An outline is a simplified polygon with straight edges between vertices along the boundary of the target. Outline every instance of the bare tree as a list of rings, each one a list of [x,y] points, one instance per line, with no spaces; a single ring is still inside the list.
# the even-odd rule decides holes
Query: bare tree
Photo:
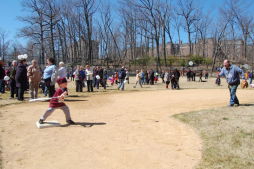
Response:
[[[7,53],[9,46],[10,41],[7,40],[7,36],[8,36],[7,32],[3,30],[0,30],[0,59],[1,57],[4,62],[5,60],[6,55],[7,57]]]
[[[178,15],[183,17],[184,21],[184,28],[188,35],[189,49],[189,55],[193,54],[192,39],[191,35],[195,32],[194,23],[198,21],[199,19],[199,9],[195,6],[194,1],[195,0],[178,0],[178,8],[177,13]]]
[[[253,17],[248,15],[248,11],[250,4],[250,2],[241,0],[227,0],[226,7],[229,13],[231,13],[234,18],[235,21],[238,25],[242,33],[243,40],[244,44],[244,48],[243,55],[246,60],[247,58],[247,43],[249,36],[249,32],[250,26],[253,21]]]
[[[160,11],[161,4],[159,0],[140,0],[136,1],[130,0],[129,3],[130,5],[134,5],[133,6],[137,12],[137,20],[138,26],[145,30],[145,31],[149,33],[150,39],[154,39],[156,46],[156,69],[158,72],[160,68],[161,70],[160,55],[160,46],[161,30],[162,26],[161,28],[160,16],[158,12],[159,11]],[[150,26],[146,27],[143,25],[146,25],[147,22]],[[148,29],[151,28],[153,29]]]

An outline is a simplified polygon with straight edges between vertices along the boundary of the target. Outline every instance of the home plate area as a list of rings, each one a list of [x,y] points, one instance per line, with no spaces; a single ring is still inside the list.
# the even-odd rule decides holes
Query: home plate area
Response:
[[[38,123],[40,122],[38,120],[36,123],[37,128],[42,129],[42,128],[57,127],[61,126],[61,124],[57,121],[49,121],[45,122],[42,124]]]

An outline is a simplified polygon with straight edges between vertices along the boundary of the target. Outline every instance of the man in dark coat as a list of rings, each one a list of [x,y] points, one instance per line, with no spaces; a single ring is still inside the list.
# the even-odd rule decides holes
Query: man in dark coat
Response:
[[[175,84],[175,88],[178,89],[179,89],[179,83],[180,75],[181,75],[179,71],[176,69],[174,70]]]
[[[154,71],[152,69],[150,72],[150,84],[153,85],[154,85],[154,77],[155,79]]]
[[[26,89],[27,91],[28,87],[28,83],[27,70],[26,66],[27,68],[26,62],[27,56],[21,55],[19,58],[19,62],[17,68],[15,79],[16,81],[16,86],[18,90],[18,99],[19,101],[23,101],[24,99],[24,93]]]
[[[126,76],[126,72],[124,66],[123,66],[119,72],[119,82],[120,82],[118,86],[118,90],[122,90],[123,92],[124,88],[124,83]]]

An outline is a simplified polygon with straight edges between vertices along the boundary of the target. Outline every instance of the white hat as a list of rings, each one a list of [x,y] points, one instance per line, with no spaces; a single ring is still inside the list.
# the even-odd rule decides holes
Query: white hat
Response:
[[[26,60],[28,57],[28,55],[26,54],[22,55],[18,55],[18,60]]]
[[[9,81],[10,79],[10,77],[9,76],[5,76],[4,79],[4,81]]]

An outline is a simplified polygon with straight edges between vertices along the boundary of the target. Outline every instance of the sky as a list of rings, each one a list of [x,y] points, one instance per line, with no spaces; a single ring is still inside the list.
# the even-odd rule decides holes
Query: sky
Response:
[[[0,30],[5,30],[8,34],[8,39],[13,41],[17,41],[21,43],[21,44],[25,44],[27,41],[26,39],[17,37],[17,34],[20,29],[25,25],[17,19],[17,16],[23,16],[27,15],[27,12],[22,8],[21,1],[23,0],[0,0]],[[193,0],[198,4],[199,4],[206,9],[211,13],[212,17],[218,17],[218,15],[216,11],[218,11],[217,9],[223,5],[224,1],[225,0]],[[118,0],[108,0],[112,5],[112,10],[115,10],[117,5],[116,6]],[[185,38],[186,36],[183,32],[181,37]],[[253,17],[254,15],[254,5],[252,6],[253,10]],[[250,0],[245,0],[248,1]]]

